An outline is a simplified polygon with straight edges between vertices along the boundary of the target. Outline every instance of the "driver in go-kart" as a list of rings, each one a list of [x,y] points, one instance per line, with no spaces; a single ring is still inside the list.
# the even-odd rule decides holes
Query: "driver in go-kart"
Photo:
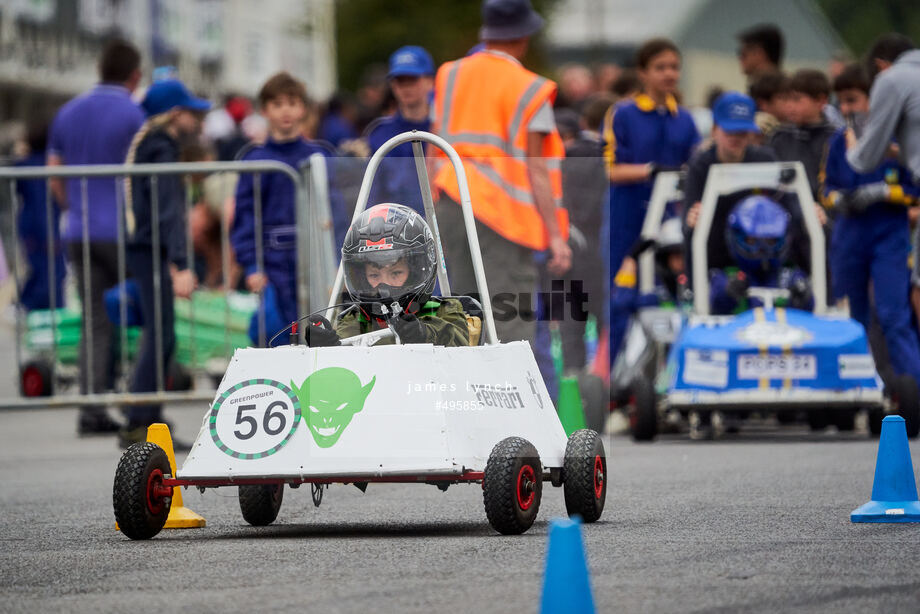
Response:
[[[478,336],[478,319],[468,317],[458,299],[431,297],[436,278],[437,262],[433,236],[425,220],[410,208],[402,205],[386,203],[377,205],[363,212],[347,231],[342,251],[342,261],[345,285],[353,304],[340,314],[334,327],[322,316],[311,316],[305,331],[306,343],[312,347],[340,345],[342,339],[390,327],[403,343],[429,343],[442,346],[471,346],[472,335]],[[394,338],[381,339],[377,344],[393,344]]]
[[[749,196],[740,202],[731,210],[726,227],[725,240],[736,267],[710,270],[710,290],[711,310],[713,314],[727,314],[738,313],[763,304],[759,298],[747,296],[750,287],[763,287],[789,290],[788,301],[777,300],[775,304],[801,309],[811,309],[814,304],[807,276],[799,269],[786,265],[789,243],[787,239],[789,229],[790,215],[781,205],[764,196]]]

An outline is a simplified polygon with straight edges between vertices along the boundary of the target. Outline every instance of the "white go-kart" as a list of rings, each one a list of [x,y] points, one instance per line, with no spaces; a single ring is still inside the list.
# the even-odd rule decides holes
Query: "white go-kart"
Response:
[[[458,178],[466,230],[482,305],[478,314],[484,339],[478,346],[449,348],[430,345],[371,345],[392,331],[386,329],[343,340],[343,346],[310,348],[304,345],[240,349],[234,354],[190,453],[174,476],[165,450],[153,443],[135,444],[124,452],[114,478],[114,511],[120,530],[131,539],[151,539],[165,526],[174,487],[210,488],[237,485],[243,518],[252,525],[268,525],[277,518],[285,487],[309,483],[317,506],[330,483],[353,484],[364,490],[369,482],[432,484],[445,491],[451,484],[481,484],[487,519],[502,534],[522,534],[533,524],[540,505],[544,480],[563,488],[567,512],[591,523],[602,515],[607,489],[607,460],[602,439],[594,430],[579,430],[567,438],[526,340],[501,344],[497,338],[464,169],[457,152],[443,139],[421,131],[394,136],[371,158],[358,197],[355,219],[364,211],[375,172],[386,153],[404,142],[412,142],[428,222],[435,236],[439,263],[438,278],[443,295],[450,293],[421,142],[437,146],[447,154]],[[339,268],[328,314],[342,289],[343,271]]]

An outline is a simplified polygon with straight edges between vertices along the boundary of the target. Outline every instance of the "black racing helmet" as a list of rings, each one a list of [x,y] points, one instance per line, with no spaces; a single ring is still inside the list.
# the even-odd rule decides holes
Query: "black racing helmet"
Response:
[[[342,258],[345,286],[350,296],[368,314],[379,315],[383,313],[381,306],[398,302],[404,311],[415,313],[428,301],[434,288],[437,266],[436,250],[432,233],[424,219],[409,207],[385,202],[364,211],[348,230],[342,250]],[[393,265],[405,264],[405,280],[398,285],[392,285],[393,278],[386,276],[394,271]]]

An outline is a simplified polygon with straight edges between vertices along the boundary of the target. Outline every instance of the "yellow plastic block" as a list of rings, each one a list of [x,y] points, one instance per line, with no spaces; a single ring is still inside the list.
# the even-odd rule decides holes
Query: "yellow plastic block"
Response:
[[[170,510],[164,529],[191,528],[201,528],[206,526],[206,520],[201,516],[190,509],[184,506],[181,489],[179,486],[173,488],[173,492]],[[171,473],[175,477],[177,470],[174,451],[169,428],[166,424],[156,423],[148,427],[147,441],[159,445],[167,454],[170,464]]]

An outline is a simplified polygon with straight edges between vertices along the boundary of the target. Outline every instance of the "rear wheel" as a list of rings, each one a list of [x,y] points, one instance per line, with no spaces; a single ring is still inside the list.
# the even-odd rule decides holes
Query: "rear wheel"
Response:
[[[267,526],[276,520],[283,498],[283,483],[273,484],[243,485],[239,486],[239,502],[243,517],[251,526]]]
[[[584,409],[585,419],[587,428],[592,429],[601,434],[604,430],[609,413],[609,394],[605,396],[604,383],[600,377],[590,373],[582,373],[579,377],[579,387]]]
[[[169,461],[165,451],[154,443],[134,443],[123,453],[116,471],[113,488],[113,504],[116,521],[120,531],[130,538],[136,540],[149,539],[158,534],[165,524],[170,510],[173,489],[163,485],[163,479],[171,473]]]
[[[22,396],[29,398],[34,397],[43,397],[50,396],[52,392],[52,371],[49,363],[37,360],[28,362],[20,371],[20,383]]]
[[[856,412],[848,409],[844,409],[836,412],[835,414],[833,423],[840,432],[851,432],[855,430],[855,422]]]
[[[633,392],[633,401],[629,416],[630,427],[634,441],[649,441],[654,440],[658,432],[658,424],[657,397],[651,381],[643,377],[634,381],[632,388]]]
[[[505,535],[515,535],[524,533],[532,526],[540,506],[542,491],[542,467],[537,450],[529,441],[519,437],[509,437],[499,442],[491,452],[485,469],[483,483],[483,500],[487,517],[492,527],[497,531]]]
[[[563,486],[566,509],[569,516],[580,515],[585,523],[591,523],[599,519],[603,511],[607,488],[607,464],[604,446],[599,434],[589,429],[575,431],[568,439],[564,460],[564,481]]]
[[[811,431],[823,431],[829,424],[829,417],[826,411],[821,409],[816,409],[807,412],[807,420]]]

